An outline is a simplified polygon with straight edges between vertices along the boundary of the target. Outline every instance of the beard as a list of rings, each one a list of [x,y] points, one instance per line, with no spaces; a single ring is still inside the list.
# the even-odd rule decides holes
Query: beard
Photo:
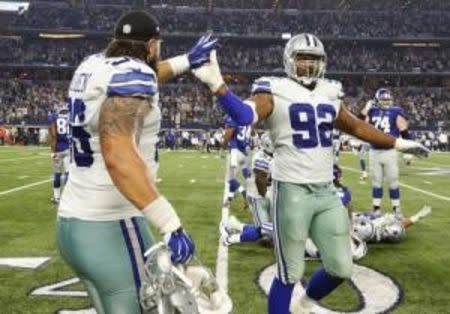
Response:
[[[155,72],[156,74],[157,70],[157,63],[158,63],[160,58],[154,57],[153,58],[148,55],[145,61],[146,64],[152,68]]]

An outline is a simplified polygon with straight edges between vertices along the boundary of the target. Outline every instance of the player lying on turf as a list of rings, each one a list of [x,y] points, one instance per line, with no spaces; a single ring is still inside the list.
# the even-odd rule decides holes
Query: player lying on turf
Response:
[[[367,242],[399,242],[405,238],[406,234],[406,229],[409,228],[430,214],[432,210],[430,206],[423,206],[415,215],[405,218],[401,218],[396,215],[392,214],[357,213],[353,212],[353,231],[363,240]]]
[[[251,97],[244,101],[234,94],[224,83],[214,50],[211,54],[210,62],[192,71],[194,75],[207,85],[216,96],[222,109],[239,125],[250,125],[264,120],[275,148],[272,174],[273,182],[273,199],[272,216],[277,272],[270,289],[268,300],[268,314],[287,314],[290,310],[309,313],[314,303],[329,294],[352,274],[352,258],[349,238],[350,232],[348,215],[333,186],[333,162],[332,131],[335,127],[344,132],[380,147],[427,154],[428,150],[419,143],[389,136],[352,115],[342,103],[343,94],[341,82],[324,79],[326,64],[326,54],[322,43],[316,36],[304,33],[292,37],[286,44],[283,57],[286,77],[261,77],[254,82]],[[314,273],[308,283],[305,296],[290,302],[295,284],[303,277],[305,243],[309,235],[317,245],[324,265]]]

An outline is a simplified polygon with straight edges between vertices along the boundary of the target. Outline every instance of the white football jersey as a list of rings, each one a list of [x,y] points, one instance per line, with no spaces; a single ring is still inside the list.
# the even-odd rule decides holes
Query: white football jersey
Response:
[[[135,135],[137,142],[138,149],[151,168],[154,163],[157,136],[160,129],[161,114],[158,105],[158,94],[157,77],[153,70],[145,63],[135,59],[127,57],[106,58],[101,54],[96,54],[85,59],[76,70],[70,85],[68,93],[68,99],[70,114],[70,130],[72,140],[71,151],[71,162],[69,179],[62,196],[58,212],[59,217],[73,217],[86,220],[118,220],[141,215],[141,212],[118,191],[107,171],[101,151],[99,132],[99,115],[102,104],[108,96],[140,97],[149,99],[150,110]]]
[[[253,93],[263,92],[272,94],[274,103],[273,111],[266,122],[275,151],[272,177],[279,181],[303,184],[312,183],[328,182],[333,180],[333,153],[332,132],[336,118],[339,112],[343,95],[341,82],[324,79],[319,79],[314,89],[310,90],[299,83],[289,78],[264,77],[255,81],[252,89]]]
[[[261,149],[253,154],[251,168],[252,172],[252,176],[248,183],[247,188],[247,193],[250,197],[257,198],[263,198],[258,192],[255,180],[255,175],[253,172],[254,169],[261,170],[269,175],[271,173],[272,157],[268,155]]]

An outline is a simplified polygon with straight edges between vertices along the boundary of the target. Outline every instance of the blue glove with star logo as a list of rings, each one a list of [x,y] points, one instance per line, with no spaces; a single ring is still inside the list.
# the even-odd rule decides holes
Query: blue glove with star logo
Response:
[[[181,228],[173,232],[166,234],[164,238],[167,245],[171,252],[171,259],[174,264],[184,264],[189,262],[192,258],[194,254],[195,250],[195,245],[192,239],[188,233],[183,229]]]
[[[210,58],[210,52],[218,47],[218,39],[213,37],[211,32],[207,34],[202,36],[198,41],[191,49],[187,54],[189,62],[191,69],[195,69],[203,65],[204,63],[209,62]]]

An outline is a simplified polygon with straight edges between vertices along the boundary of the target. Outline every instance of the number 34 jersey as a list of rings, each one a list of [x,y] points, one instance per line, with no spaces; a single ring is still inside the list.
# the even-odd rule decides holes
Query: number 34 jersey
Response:
[[[332,132],[336,118],[339,112],[343,95],[341,82],[324,79],[319,79],[314,89],[310,90],[299,83],[289,78],[264,77],[255,81],[252,88],[252,93],[270,93],[273,97],[273,110],[267,121],[267,125],[270,131],[271,139],[275,149],[274,156],[272,177],[279,181],[303,184],[329,182],[333,181],[333,159]]]
[[[64,217],[72,217],[87,220],[109,220],[124,219],[142,214],[117,189],[108,173],[101,152],[99,130],[99,118],[101,106],[107,97],[113,96],[148,98],[149,102],[149,111],[145,117],[142,125],[135,135],[138,149],[142,155],[150,165],[155,153],[155,147],[160,126],[161,115],[158,105],[158,90],[156,74],[148,65],[138,60],[126,57],[105,58],[101,53],[86,58],[79,66],[75,72],[69,88],[68,97],[70,116],[70,129],[72,142],[71,149],[71,160],[69,180],[64,190],[57,215]]]

